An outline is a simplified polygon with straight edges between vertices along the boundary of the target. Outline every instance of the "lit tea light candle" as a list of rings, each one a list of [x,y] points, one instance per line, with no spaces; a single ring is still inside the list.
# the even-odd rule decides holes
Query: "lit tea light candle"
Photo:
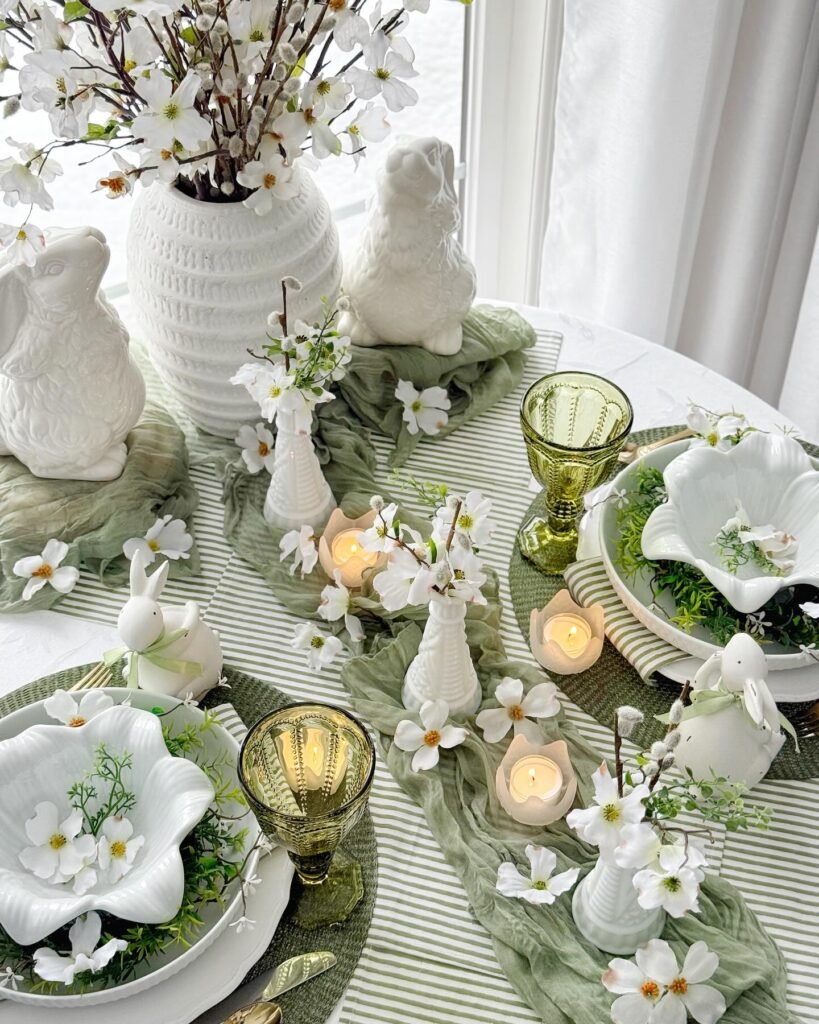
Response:
[[[556,803],[563,787],[563,774],[556,762],[547,757],[533,754],[522,758],[513,765],[509,777],[509,793],[516,802],[524,802],[531,797],[536,797],[548,804]]]
[[[332,560],[334,567],[340,570],[342,583],[346,586],[356,588],[361,586],[364,571],[368,568],[374,566],[378,558],[378,553],[367,550],[361,546],[359,538],[361,531],[357,529],[349,529],[339,532],[333,539],[330,547]]]
[[[595,604],[586,608],[575,603],[568,591],[563,589],[542,609],[533,609],[530,618],[530,643],[533,653],[540,664],[549,671],[565,675],[578,673],[587,669],[596,662],[602,652],[604,636],[604,612],[601,605]]]

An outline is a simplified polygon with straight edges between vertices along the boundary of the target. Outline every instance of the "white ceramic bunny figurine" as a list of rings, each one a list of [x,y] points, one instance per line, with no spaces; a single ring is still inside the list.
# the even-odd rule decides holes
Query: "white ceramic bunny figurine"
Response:
[[[159,606],[158,598],[167,580],[169,565],[167,561],[149,577],[146,573],[142,554],[136,551],[131,562],[130,577],[131,596],[121,610],[118,620],[119,635],[127,650],[116,652],[125,658],[126,668],[123,673],[130,683],[151,692],[180,697],[190,692],[196,699],[215,686],[220,678],[223,661],[218,635],[200,618],[200,610],[196,602],[190,600],[182,607]],[[130,673],[137,672],[136,684]]]
[[[0,456],[14,455],[37,477],[86,480],[111,480],[121,475],[127,455],[125,438],[141,416],[145,398],[144,381],[129,353],[128,335],[117,315],[98,291],[110,254],[102,233],[90,227],[69,231],[54,229],[34,266],[8,266],[0,270]]]
[[[685,718],[679,727],[681,738],[675,752],[677,765],[691,769],[696,779],[708,779],[712,772],[733,782],[741,782],[750,788],[764,777],[785,739],[777,706],[767,685],[767,664],[763,651],[752,637],[742,633],[734,636],[722,651],[711,656],[696,673],[692,692],[693,716]],[[697,692],[706,691],[713,696],[697,699]]]
[[[436,137],[425,137],[395,145],[387,155],[370,202],[369,221],[345,267],[343,285],[350,307],[340,318],[339,330],[360,345],[392,344],[421,346],[435,354],[450,355],[459,351],[463,341],[462,322],[472,304],[476,289],[476,273],[456,236],[460,218],[454,184],[454,158],[451,146]]]

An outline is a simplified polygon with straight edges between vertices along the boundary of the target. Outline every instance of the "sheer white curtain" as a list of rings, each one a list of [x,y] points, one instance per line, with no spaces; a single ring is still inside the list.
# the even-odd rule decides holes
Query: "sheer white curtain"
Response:
[[[553,163],[543,252],[540,297],[543,304],[624,329],[686,353],[748,387],[781,408],[808,432],[819,435],[819,407],[815,395],[819,374],[819,265],[809,274],[819,221],[819,8],[813,0],[566,0],[555,112]],[[804,369],[812,369],[814,388],[805,387]]]

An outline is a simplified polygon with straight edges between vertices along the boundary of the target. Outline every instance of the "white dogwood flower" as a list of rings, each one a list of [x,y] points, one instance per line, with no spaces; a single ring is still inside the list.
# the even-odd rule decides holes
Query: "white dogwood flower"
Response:
[[[439,763],[440,748],[450,749],[464,742],[468,734],[466,729],[448,724],[449,707],[445,700],[425,701],[420,709],[419,714],[421,725],[409,719],[399,721],[394,738],[396,746],[401,750],[414,753],[411,763],[412,771],[417,772],[435,767]]]
[[[557,864],[557,856],[552,850],[538,845],[530,844],[524,849],[530,864],[530,874],[527,878],[511,862],[502,863],[498,868],[496,888],[501,894],[509,897],[518,898],[535,905],[546,905],[554,903],[558,896],[572,888],[576,882],[579,874],[579,868],[573,868],[555,875],[553,873]]]
[[[507,676],[503,678],[493,694],[501,707],[482,710],[477,716],[476,723],[483,731],[486,743],[498,743],[513,727],[515,736],[521,734],[533,742],[541,742],[540,729],[529,719],[548,718],[559,713],[561,705],[556,695],[557,691],[555,684],[548,682],[537,684],[524,697],[524,685],[521,679]]]
[[[33,845],[19,851],[18,858],[25,868],[42,879],[60,883],[75,878],[96,856],[96,841],[93,835],[82,834],[83,816],[80,810],[74,809],[61,821],[57,806],[48,800],[36,804],[34,816],[25,822],[26,835]]]
[[[617,782],[610,774],[607,765],[604,761],[593,774],[594,802],[589,808],[572,810],[566,817],[567,824],[576,831],[580,838],[599,848],[603,856],[611,855],[620,841],[620,834],[625,825],[640,823],[645,811],[643,800],[649,796],[648,785],[641,784],[633,788],[626,786],[622,798],[618,794]]]
[[[236,176],[237,183],[254,190],[244,201],[244,205],[260,216],[267,214],[273,209],[274,200],[288,200],[298,195],[300,188],[299,182],[293,179],[293,169],[285,163],[284,159],[278,152],[267,155],[265,159],[259,159],[249,162]]]
[[[352,88],[350,84],[338,76],[319,76],[309,79],[304,86],[302,93],[302,107],[312,109],[316,116],[332,116],[341,113],[348,105]]]
[[[819,618],[819,603],[815,602],[804,602],[799,606],[801,611],[810,618],[815,619]]]
[[[396,533],[395,522],[398,511],[397,504],[391,503],[380,508],[372,526],[359,535],[359,542],[365,550],[376,552],[392,552],[398,545],[398,540],[401,530]]]
[[[23,601],[29,600],[47,584],[62,594],[67,594],[72,590],[79,578],[79,570],[74,566],[60,566],[69,551],[67,543],[51,538],[46,544],[40,555],[28,556],[17,560],[13,566],[13,572],[17,577],[28,578],[22,593]]]
[[[794,568],[799,545],[795,537],[783,531],[777,529],[771,524],[752,526],[739,532],[739,538],[742,543],[754,545],[767,560],[783,573],[788,572]]]
[[[53,718],[70,727],[80,727],[97,715],[113,706],[114,702],[111,696],[98,690],[92,689],[76,697],[65,690],[57,689],[43,704],[43,708],[49,717]]]
[[[137,88],[148,107],[138,114],[133,123],[132,132],[135,138],[142,138],[147,146],[154,151],[172,150],[176,140],[186,149],[195,150],[211,136],[211,123],[201,116],[195,107],[196,96],[201,84],[199,77],[190,69],[174,91],[172,79],[156,70],[147,78],[139,78]],[[152,0],[141,0],[146,3]]]
[[[416,580],[425,568],[416,558],[411,551],[404,548],[396,548],[391,551],[388,566],[373,577],[373,586],[377,593],[385,610],[390,611],[397,611],[412,603],[411,596],[415,596],[413,590],[417,591]]]
[[[647,910],[661,907],[672,917],[678,918],[690,911],[699,912],[698,902],[699,888],[705,874],[701,866],[701,854],[692,848],[688,850],[683,844],[669,844],[661,846],[655,863],[635,873],[633,880],[640,906]]]
[[[346,73],[355,90],[357,98],[366,100],[373,99],[380,94],[390,111],[397,112],[418,102],[418,93],[403,80],[417,75],[409,56],[411,52],[408,47],[402,47],[402,54],[393,48],[387,35],[380,29],[373,33],[369,43],[362,48],[366,68],[352,67]]]
[[[454,544],[446,555],[445,561],[448,568],[448,595],[468,603],[487,604],[486,599],[481,590],[487,579],[480,560],[472,551],[462,546]],[[435,583],[447,581],[436,579]]]
[[[681,971],[673,951],[666,941],[654,938],[636,952],[634,961],[618,958],[612,959],[601,979],[605,987],[618,996],[610,1008],[613,1024],[684,1024],[689,1017],[699,1024],[716,1024],[726,1011],[726,1001],[717,989],[701,983],[712,977],[719,964],[719,957],[700,940],[688,948]]]
[[[53,200],[45,186],[63,173],[62,168],[54,158],[44,153],[42,149],[27,143],[21,143],[7,137],[6,144],[18,150],[19,160],[12,157],[0,161],[0,192],[4,193],[3,199],[7,206],[16,206],[18,203],[25,206],[36,205],[47,211],[53,209]]]
[[[368,44],[370,37],[370,33],[364,18],[352,10],[353,0],[328,0],[328,13],[332,15],[334,19],[333,37],[336,44],[342,51],[348,52],[355,47],[362,47]]]
[[[144,537],[128,539],[123,545],[123,553],[131,561],[138,550],[142,556],[144,565],[152,565],[158,554],[169,560],[184,560],[190,557],[189,551],[193,544],[193,539],[182,519],[175,518],[169,513],[155,521]]]
[[[112,939],[98,948],[102,930],[102,923],[99,914],[92,911],[76,920],[69,931],[68,936],[71,946],[70,955],[62,955],[49,947],[42,947],[36,950],[33,955],[34,962],[33,969],[37,975],[47,981],[60,982],[67,986],[73,983],[75,975],[86,971],[97,972],[106,966],[117,953],[127,949],[128,943],[121,939]]]
[[[301,526],[298,530],[294,529],[284,534],[280,541],[281,561],[293,556],[293,563],[290,569],[291,576],[300,568],[302,578],[314,569],[318,560],[318,553],[314,531],[312,526],[306,524]]]
[[[322,590],[318,613],[322,618],[329,622],[336,621],[343,618],[345,627],[352,641],[358,641],[363,640],[365,635],[360,619],[351,612],[352,602],[352,596],[349,589],[341,582],[341,571],[337,568],[334,572],[335,585],[329,584]]]
[[[29,221],[20,227],[9,225],[0,225],[0,253],[3,257],[4,261],[13,266],[18,265],[34,266],[38,256],[45,248],[45,235],[41,228]]]
[[[735,445],[739,437],[750,428],[745,417],[733,414],[714,414],[694,403],[690,403],[686,419],[688,427],[698,436],[691,442],[691,446],[708,445],[722,451],[727,451]]]
[[[98,859],[99,867],[108,874],[108,880],[112,883],[116,883],[132,869],[135,857],[144,844],[146,839],[142,835],[134,836],[134,827],[124,815],[106,818],[101,827],[102,836],[98,839]]]
[[[254,426],[243,425],[239,430],[234,442],[241,448],[241,456],[250,474],[256,474],[265,469],[272,474],[275,464],[274,436],[262,421]]]
[[[444,506],[437,509],[433,528],[433,539],[439,544],[446,541],[453,524],[453,520],[457,509],[457,518],[455,522],[455,535],[464,540],[469,547],[480,548],[484,546],[490,541],[496,527],[496,523],[489,518],[492,508],[492,501],[477,490],[471,490],[461,499],[454,495],[449,496]]]
[[[420,391],[410,381],[399,380],[394,395],[404,406],[402,418],[407,425],[408,432],[412,435],[418,434],[419,430],[428,435],[436,435],[448,423],[448,410],[451,404],[445,388],[437,386],[429,387]]]
[[[392,129],[387,117],[387,110],[383,105],[374,103],[370,101],[354,114],[353,118],[344,130],[350,141],[352,155],[356,167],[366,151],[366,143],[377,143],[383,141]]]
[[[294,649],[306,651],[309,668],[315,671],[319,671],[331,664],[334,659],[343,649],[343,644],[337,637],[324,635],[315,625],[308,623],[303,623],[296,626],[293,637],[289,643]]]
[[[114,151],[112,155],[116,166],[103,177],[98,179],[95,191],[103,191],[108,199],[117,199],[129,194],[133,188],[135,168],[118,153]]]

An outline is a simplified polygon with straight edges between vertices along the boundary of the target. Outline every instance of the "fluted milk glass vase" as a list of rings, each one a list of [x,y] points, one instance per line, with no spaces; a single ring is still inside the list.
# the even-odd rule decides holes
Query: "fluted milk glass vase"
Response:
[[[402,702],[409,711],[418,711],[426,701],[441,699],[447,702],[452,714],[474,714],[481,702],[481,689],[472,660],[466,637],[465,624],[466,605],[462,600],[450,597],[437,597],[430,602],[428,618],[418,652],[407,671],[402,692]]]
[[[277,415],[277,431],[274,466],[264,505],[265,521],[281,530],[297,529],[308,523],[317,532],[324,527],[336,504],[333,494],[325,478],[315,450],[311,433],[297,428],[295,412],[281,410]]]
[[[574,921],[582,935],[596,947],[608,953],[630,955],[651,939],[659,937],[664,927],[666,916],[662,909],[646,910],[639,905],[637,892],[633,884],[634,869],[624,869],[601,858],[575,889],[572,902]]]

